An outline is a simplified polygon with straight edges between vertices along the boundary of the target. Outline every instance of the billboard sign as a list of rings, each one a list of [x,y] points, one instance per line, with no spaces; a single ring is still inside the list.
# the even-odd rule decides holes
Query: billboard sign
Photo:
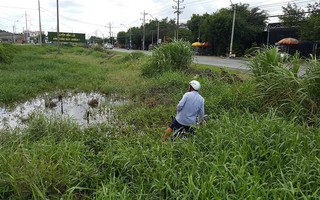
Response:
[[[85,34],[79,33],[71,33],[59,32],[59,38],[60,42],[77,43],[85,43]],[[48,32],[48,41],[51,42],[56,42],[58,41],[57,32]]]

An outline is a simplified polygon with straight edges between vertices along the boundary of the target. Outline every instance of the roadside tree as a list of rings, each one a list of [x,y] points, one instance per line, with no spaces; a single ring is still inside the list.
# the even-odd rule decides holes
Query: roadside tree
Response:
[[[307,41],[312,41],[313,43],[313,55],[315,55],[319,54],[318,49],[318,44],[320,40],[320,3],[316,2],[315,4],[309,4],[308,7],[308,12],[309,14],[307,15],[305,23],[302,23],[300,29],[301,39]]]
[[[287,27],[295,27],[299,25],[300,23],[301,22],[305,20],[305,12],[302,8],[298,8],[296,4],[294,2],[293,4],[289,3],[288,3],[286,7],[282,7],[283,16],[279,16],[280,22],[281,22]]]
[[[126,46],[124,45],[128,44],[129,40],[126,33],[127,32],[121,31],[119,33],[118,31],[117,37],[117,41],[120,46]]]
[[[246,49],[250,48],[254,44],[259,42],[263,31],[266,25],[267,16],[266,12],[256,7],[252,8],[249,7],[249,4],[238,4],[236,7],[236,12],[233,47],[234,46],[233,51],[238,55],[243,55]],[[201,27],[201,39],[202,39],[212,44],[212,53],[216,55],[225,55],[229,52],[229,48],[232,28],[233,14],[233,7],[229,8],[224,8],[211,15],[205,16],[202,22]]]
[[[203,32],[203,30],[201,30],[201,25],[202,25],[205,18],[209,16],[209,14],[205,14],[201,16],[202,15],[197,14],[193,14],[191,17],[191,19],[187,21],[187,25],[188,29],[192,32],[192,41],[189,42],[193,42],[198,41],[200,42],[203,41],[201,37]]]

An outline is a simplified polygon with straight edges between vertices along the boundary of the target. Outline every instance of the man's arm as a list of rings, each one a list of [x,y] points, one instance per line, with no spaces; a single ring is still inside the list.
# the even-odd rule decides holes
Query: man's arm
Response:
[[[205,111],[204,110],[204,101],[201,106],[198,115],[199,113],[200,121],[201,126],[202,124],[202,123],[204,120]]]
[[[181,111],[185,104],[187,99],[187,93],[185,93],[182,98],[179,102],[176,108],[176,111],[179,112]]]

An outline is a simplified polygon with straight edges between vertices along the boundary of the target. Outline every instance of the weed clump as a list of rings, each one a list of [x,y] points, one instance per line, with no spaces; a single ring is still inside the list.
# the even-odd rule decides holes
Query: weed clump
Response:
[[[175,41],[170,43],[161,45],[153,51],[152,55],[142,68],[142,75],[148,77],[152,77],[160,75],[167,71],[183,71],[187,70],[190,66],[193,60],[193,52],[190,43],[179,40],[180,41]]]
[[[92,49],[94,50],[92,51],[97,51],[102,52],[103,51],[103,47],[101,45],[96,44],[94,45],[93,45]]]

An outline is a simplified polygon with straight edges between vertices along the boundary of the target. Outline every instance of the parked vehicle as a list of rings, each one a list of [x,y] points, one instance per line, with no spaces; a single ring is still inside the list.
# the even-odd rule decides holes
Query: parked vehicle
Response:
[[[104,43],[104,49],[113,49],[114,46],[110,43],[106,43],[105,45]]]

